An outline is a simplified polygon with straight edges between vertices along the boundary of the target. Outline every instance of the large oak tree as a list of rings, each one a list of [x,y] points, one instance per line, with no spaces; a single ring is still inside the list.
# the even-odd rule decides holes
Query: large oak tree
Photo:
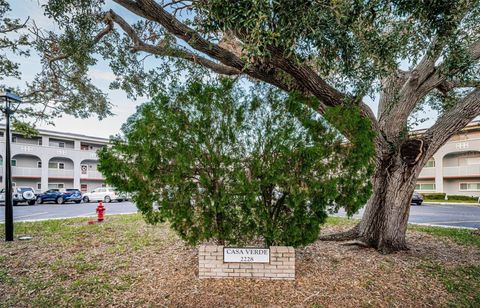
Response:
[[[179,66],[198,65],[222,75],[246,76],[253,80],[270,84],[287,92],[296,92],[319,101],[318,113],[323,113],[331,107],[355,105],[375,130],[376,170],[373,179],[374,192],[367,204],[363,219],[357,227],[344,234],[326,237],[332,239],[359,239],[383,252],[406,249],[405,237],[411,196],[420,171],[428,159],[451,137],[480,113],[479,65],[480,51],[480,3],[474,0],[398,0],[392,1],[370,0],[304,0],[292,1],[242,0],[238,1],[204,0],[183,1],[121,0],[105,3],[101,0],[50,0],[45,7],[47,15],[55,19],[61,30],[61,34],[36,30],[38,47],[44,57],[45,70],[37,80],[59,87],[71,87],[71,80],[81,80],[99,55],[108,60],[117,78],[111,87],[125,89],[130,96],[149,94],[162,87],[166,76],[172,76],[172,61]],[[414,136],[408,133],[409,120],[416,111],[428,105],[439,111],[438,121],[423,134]],[[378,110],[376,115],[364,101],[369,95],[378,98]],[[89,101],[101,94],[92,84],[86,84],[82,91],[90,90]],[[154,65],[158,63],[158,69],[145,69],[144,61]],[[338,127],[347,138],[353,131]],[[74,87],[84,86],[77,82]]]

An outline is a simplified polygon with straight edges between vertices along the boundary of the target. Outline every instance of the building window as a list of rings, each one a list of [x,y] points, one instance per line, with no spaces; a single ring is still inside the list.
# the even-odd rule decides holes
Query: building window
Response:
[[[37,167],[40,168],[42,168],[42,162],[40,161],[37,162]]]
[[[41,183],[37,183],[37,190],[41,190]]]
[[[65,147],[65,143],[63,142],[59,142],[59,146],[60,148],[64,148]]]
[[[476,182],[477,183],[460,183],[460,191],[480,191],[480,183]]]
[[[2,132],[4,131],[0,132],[0,137],[4,137],[4,132]]]
[[[63,163],[58,163],[58,168],[61,169],[65,169],[65,164]]]
[[[420,191],[435,191],[436,188],[434,183],[419,183],[415,185],[415,190]]]
[[[48,167],[51,169],[57,169],[58,167],[58,163],[56,162],[49,162]]]
[[[63,189],[64,187],[64,183],[50,183],[52,184],[48,184],[48,189]]]
[[[42,144],[42,139],[38,139],[38,145],[41,146]]]
[[[12,140],[10,141],[14,142],[17,142],[17,137],[16,136],[12,136]]]
[[[432,157],[432,159],[428,160],[426,164],[425,163],[425,167],[429,168],[431,167],[435,167],[435,161]]]
[[[14,159],[12,159],[11,162],[11,166],[15,167],[16,165],[17,167],[17,161]]]
[[[3,158],[0,158],[0,166],[4,165],[3,164]]]

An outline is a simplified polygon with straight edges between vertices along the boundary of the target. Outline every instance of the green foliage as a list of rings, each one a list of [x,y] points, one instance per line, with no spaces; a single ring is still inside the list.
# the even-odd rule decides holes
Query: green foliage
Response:
[[[478,1],[465,0],[455,1],[444,0],[420,1],[401,0],[395,1],[361,1],[353,0],[331,1],[288,1],[246,0],[225,2],[221,0],[199,2],[196,22],[208,32],[223,32],[232,31],[242,40],[246,59],[269,57],[274,53],[280,53],[284,56],[291,57],[314,66],[320,74],[337,87],[361,95],[369,94],[380,78],[398,67],[399,61],[407,59],[412,64],[416,63],[436,36],[438,41],[446,41],[444,59],[456,68],[461,67],[465,69],[472,66],[464,56],[464,48],[479,37],[478,27],[480,7]]]
[[[423,199],[436,200],[445,200],[446,193],[422,193],[422,196],[425,198]]]
[[[242,59],[249,65],[268,64],[269,59],[274,55],[291,59],[309,66],[331,85],[356,97],[375,94],[379,89],[381,79],[400,67],[400,61],[414,67],[424,54],[438,51],[431,45],[441,46],[442,71],[456,80],[472,80],[479,76],[479,65],[467,56],[467,48],[480,38],[480,0],[429,0],[421,1],[405,0],[383,1],[342,0],[338,1],[281,0],[277,1],[257,0],[226,1],[220,0],[205,1],[195,1],[188,5],[188,12],[181,15],[183,3],[175,1],[163,5],[170,12],[178,12],[180,20],[190,26],[197,33],[213,42],[220,42],[231,33],[241,41]],[[92,55],[97,53],[108,60],[117,79],[111,83],[112,88],[125,90],[131,98],[140,95],[154,95],[159,87],[165,89],[165,82],[174,76],[172,69],[188,70],[191,63],[173,55],[165,56],[150,54],[157,61],[148,61],[146,55],[131,47],[138,43],[116,28],[96,45],[91,43],[104,26],[101,19],[110,7],[101,0],[72,1],[68,0],[49,0],[44,6],[48,16],[53,17],[65,33],[51,36],[52,41],[58,41],[63,51],[69,54],[67,72],[85,73],[84,67],[94,62]],[[191,51],[186,44],[156,22],[154,17],[143,19],[142,12],[134,18],[123,16],[133,27],[137,36],[147,44]],[[453,103],[453,92],[446,96],[434,92],[419,108],[429,105],[442,112]],[[49,46],[41,45],[40,52],[49,51]],[[288,82],[292,77],[279,72],[284,78]],[[94,89],[94,85],[87,84],[86,88]]]
[[[230,80],[202,82],[197,81],[189,82],[186,86],[174,85],[167,93],[159,95],[151,102],[141,106],[123,127],[123,135],[112,139],[112,146],[100,151],[100,169],[110,183],[123,191],[134,193],[134,200],[149,223],[167,220],[183,239],[192,244],[212,239],[229,244],[239,244],[262,238],[266,245],[281,244],[298,246],[313,242],[318,236],[321,224],[326,219],[328,205],[345,206],[350,214],[359,209],[368,198],[371,188],[368,180],[371,175],[372,142],[359,134],[358,139],[349,144],[321,118],[297,95],[286,96],[270,88],[259,87],[249,96]],[[361,127],[366,124],[352,108],[350,125]]]
[[[471,196],[457,195],[448,195],[448,199],[451,200],[457,200],[474,201],[478,201],[479,198],[475,196]]]
[[[28,56],[29,52],[26,48],[29,44],[27,36],[22,34],[18,34],[20,29],[24,28],[24,24],[18,19],[13,19],[8,16],[10,9],[9,3],[5,0],[0,0],[0,75],[0,81],[8,77],[20,78],[19,64],[13,61],[6,54],[21,56]]]

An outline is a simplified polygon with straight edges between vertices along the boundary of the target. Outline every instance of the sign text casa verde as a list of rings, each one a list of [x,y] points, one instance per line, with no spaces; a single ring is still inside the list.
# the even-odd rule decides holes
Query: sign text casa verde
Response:
[[[224,247],[223,260],[226,263],[270,263],[270,249],[250,248],[240,248]]]

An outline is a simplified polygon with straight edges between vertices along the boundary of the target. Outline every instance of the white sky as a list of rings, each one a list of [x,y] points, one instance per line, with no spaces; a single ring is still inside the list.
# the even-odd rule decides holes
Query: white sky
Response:
[[[114,79],[114,75],[109,71],[108,64],[104,61],[100,60],[98,65],[92,68],[90,72],[90,76],[93,82],[108,95],[110,102],[114,105],[112,111],[115,115],[99,121],[95,116],[87,119],[78,119],[72,116],[66,116],[54,120],[55,126],[40,124],[37,128],[51,129],[66,132],[77,133],[101,137],[108,137],[119,132],[121,126],[129,116],[133,114],[139,104],[143,103],[147,100],[144,97],[135,101],[128,99],[123,91],[118,90],[114,91],[108,89],[109,83]],[[39,5],[46,0],[15,0],[10,1],[12,10],[9,16],[24,20],[28,17],[36,22],[39,27],[52,30],[56,30],[53,22],[43,15],[43,10]],[[20,58],[16,59],[21,65],[20,69],[22,73],[22,80],[10,79],[5,81],[7,87],[23,86],[25,82],[31,80],[36,73],[40,71],[41,66],[38,58],[33,50],[31,58]],[[133,16],[122,8],[107,0],[108,5],[114,7],[115,10],[125,16],[128,21]],[[377,103],[367,99],[367,102],[372,108],[376,114]],[[432,119],[422,124],[420,127],[427,127],[433,124],[433,116]]]

